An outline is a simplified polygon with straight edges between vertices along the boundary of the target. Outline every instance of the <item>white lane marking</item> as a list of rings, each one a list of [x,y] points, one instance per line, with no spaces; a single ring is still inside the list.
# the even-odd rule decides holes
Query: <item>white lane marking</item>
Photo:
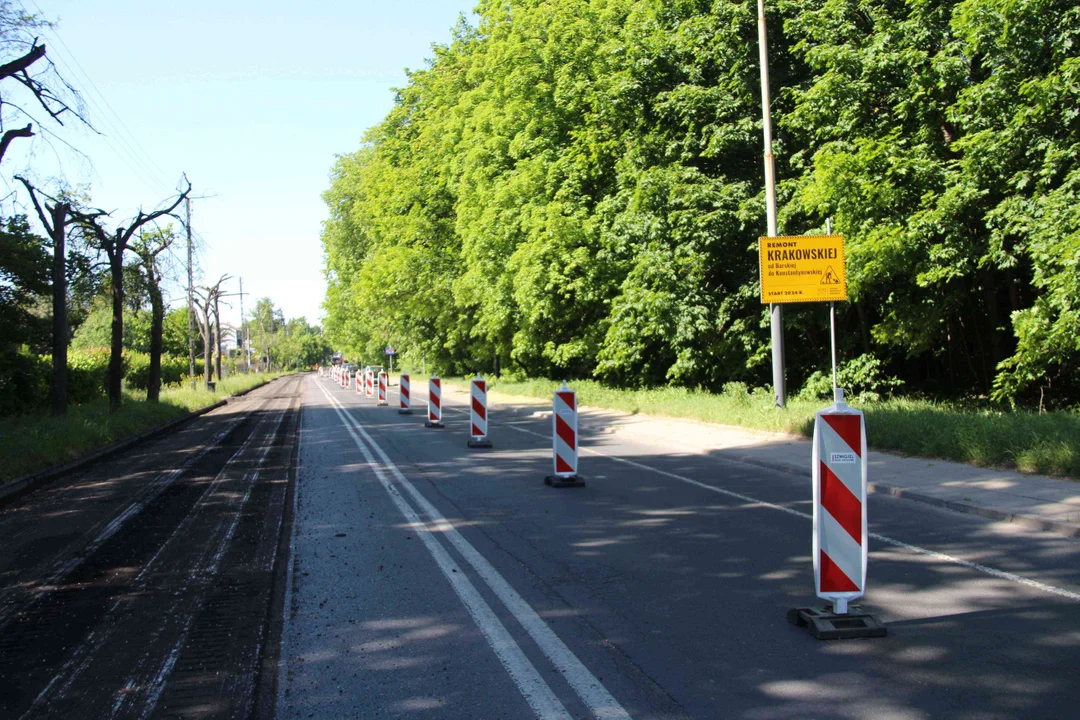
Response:
[[[594,715],[598,718],[621,720],[630,718],[629,714],[563,642],[548,625],[502,576],[410,482],[357,421],[348,413],[353,424],[379,456],[382,462],[435,524],[439,532],[449,540],[506,606],[553,664],[564,673],[566,680]]]
[[[869,536],[881,542],[925,556],[966,567],[985,574],[1075,601],[1080,601],[1080,593],[1075,592],[1027,578],[1012,573],[918,546],[876,533],[870,532]],[[746,502],[812,520],[811,514],[751,497],[743,494],[713,486],[690,478],[641,463],[601,452],[590,448],[580,447],[582,451],[667,477],[716,493]],[[520,427],[512,423],[507,423],[502,426],[549,440],[550,436]],[[457,412],[461,410],[447,408]]]
[[[540,718],[556,720],[571,720],[571,716],[466,575],[456,570],[455,563],[447,551],[435,538],[431,530],[399,492],[354,429],[352,418],[342,408],[341,404],[319,383],[319,388],[328,400],[357,446],[396,506],[416,532],[503,665],[528,704]]]

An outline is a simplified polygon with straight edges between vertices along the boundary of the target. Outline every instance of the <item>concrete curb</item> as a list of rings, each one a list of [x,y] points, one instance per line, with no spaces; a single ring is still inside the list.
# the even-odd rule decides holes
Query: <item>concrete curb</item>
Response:
[[[230,400],[241,397],[272,382],[266,381],[199,409],[173,419],[109,445],[95,449],[73,460],[50,467],[40,471],[15,478],[0,485],[0,508],[30,492],[62,476],[85,469],[99,462],[109,459],[126,450],[140,443],[161,435],[213,410],[226,405]]]
[[[921,492],[877,482],[867,482],[867,489],[869,493],[884,494],[954,511],[1012,523],[1032,530],[1049,532],[1069,538],[1080,538],[1080,526],[1019,513],[1011,513],[993,508],[941,498]],[[771,462],[722,450],[711,451],[719,456],[735,461],[785,473],[811,478],[812,474],[809,468],[782,462]]]

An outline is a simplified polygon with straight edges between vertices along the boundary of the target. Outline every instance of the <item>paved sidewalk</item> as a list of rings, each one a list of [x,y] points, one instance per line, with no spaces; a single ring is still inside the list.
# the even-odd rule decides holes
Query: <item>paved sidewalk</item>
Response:
[[[907,457],[870,450],[868,459],[870,492],[883,493],[1070,537],[1080,537],[1080,482],[937,460]],[[715,455],[768,468],[811,477],[811,441],[800,437],[699,422],[584,407],[580,411],[586,420],[607,422],[612,432],[631,437],[636,434],[685,452]],[[491,391],[492,405],[535,406],[541,413],[551,402]],[[873,428],[868,426],[867,432],[872,444]]]

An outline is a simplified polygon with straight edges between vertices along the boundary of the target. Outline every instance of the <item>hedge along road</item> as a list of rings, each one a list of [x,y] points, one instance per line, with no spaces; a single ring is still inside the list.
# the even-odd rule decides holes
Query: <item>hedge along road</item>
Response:
[[[446,430],[423,429],[423,395],[414,399],[415,416],[383,408],[323,380],[309,379],[305,394],[292,595],[284,633],[280,716],[343,717],[361,713],[447,717],[1003,717],[1060,716],[1071,714],[1080,629],[1080,542],[883,496],[870,496],[871,553],[866,607],[891,626],[889,639],[824,643],[787,624],[785,610],[813,602],[808,489],[806,479],[712,457],[617,439],[583,415],[581,471],[590,483],[583,489],[554,490],[542,484],[551,467],[550,418],[530,408],[491,407],[492,451],[468,451],[465,395],[444,393]]]

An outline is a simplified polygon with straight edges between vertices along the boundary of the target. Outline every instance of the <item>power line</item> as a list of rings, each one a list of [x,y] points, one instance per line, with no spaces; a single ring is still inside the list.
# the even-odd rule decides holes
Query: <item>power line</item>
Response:
[[[153,179],[160,182],[167,176],[146,151],[127,127],[120,116],[112,107],[105,96],[96,85],[73,53],[63,40],[55,28],[50,28],[45,31],[52,35],[74,65],[82,75],[87,84],[98,97],[115,119],[119,127],[123,132],[116,132],[117,139],[124,143],[131,153],[140,160],[153,177],[156,172],[157,177]],[[46,16],[34,0],[30,0],[41,16]],[[124,131],[131,140],[130,144],[123,136]],[[103,115],[103,119],[112,124],[111,120]],[[132,146],[132,142],[137,147],[138,153]],[[167,182],[163,183],[167,186]]]
[[[76,57],[54,28],[46,30],[68,56],[65,60],[62,53],[58,53],[53,57],[65,70],[66,74],[74,79],[81,75],[81,80],[100,100],[100,104],[89,91],[84,98],[98,111],[100,121],[113,131],[113,139],[122,146],[123,152],[111,142],[107,134],[102,134],[103,141],[128,167],[137,176],[151,189],[158,193],[168,189],[169,185],[165,179],[165,174],[143,147],[81,65]],[[46,16],[34,0],[30,1],[42,18]],[[105,111],[112,114],[112,119]]]

